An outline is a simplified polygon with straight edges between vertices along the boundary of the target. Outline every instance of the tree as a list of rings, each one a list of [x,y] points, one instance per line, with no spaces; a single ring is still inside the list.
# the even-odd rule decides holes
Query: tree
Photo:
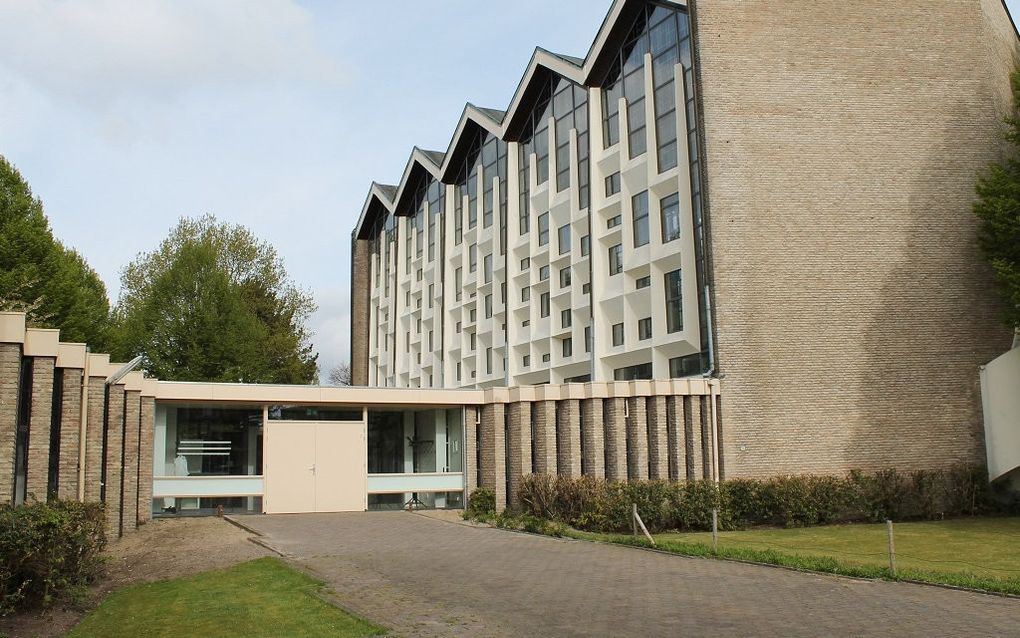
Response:
[[[124,359],[142,354],[145,368],[159,379],[178,380],[265,383],[312,383],[317,377],[317,355],[313,353],[305,323],[316,307],[310,296],[290,280],[275,250],[242,226],[218,222],[214,216],[208,215],[195,219],[183,218],[156,250],[141,254],[121,272],[122,291],[115,311],[116,339],[115,354]]]
[[[992,164],[986,174],[979,176],[976,189],[979,199],[973,208],[981,223],[978,239],[979,243],[995,274],[1005,303],[1004,320],[1016,330],[1020,328],[1020,158],[1020,83],[1020,68],[1011,74],[1011,86],[1015,112],[1005,120],[1007,127],[1006,138],[1013,150],[1012,156],[1004,161]]]
[[[327,379],[330,385],[335,386],[351,386],[352,382],[351,369],[349,364],[342,362],[333,367],[329,372]]]
[[[86,342],[99,351],[107,346],[110,319],[109,302],[104,284],[79,253],[64,246],[53,235],[39,199],[34,197],[28,184],[14,166],[0,155],[0,310],[25,312],[30,326],[61,329],[61,340]]]

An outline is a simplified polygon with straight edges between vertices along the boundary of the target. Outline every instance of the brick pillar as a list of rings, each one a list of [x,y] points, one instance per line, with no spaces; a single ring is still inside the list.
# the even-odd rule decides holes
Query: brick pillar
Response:
[[[533,411],[535,455],[533,472],[551,475],[557,474],[556,425],[556,401],[536,401],[532,406]]]
[[[531,445],[531,402],[523,401],[509,404],[509,431],[507,443],[509,456],[509,465],[507,469],[509,482],[508,505],[512,507],[517,504],[517,496],[522,476],[531,474],[532,470]]]
[[[367,240],[352,239],[351,266],[350,276],[351,288],[351,328],[350,332],[351,346],[351,380],[353,386],[368,386],[370,318],[370,298],[372,286],[370,280],[371,258],[371,243]]]
[[[688,479],[694,479],[701,478],[702,470],[702,450],[701,397],[696,395],[685,397],[686,461],[687,459],[686,474]]]
[[[686,479],[686,459],[684,415],[684,396],[670,396],[666,398],[667,420],[667,437],[669,478],[674,481]]]
[[[625,407],[625,399],[621,398],[605,399],[604,408],[605,414],[606,478],[611,481],[627,481],[627,447]]]
[[[61,394],[60,417],[60,442],[58,460],[57,497],[63,500],[76,500],[78,487],[78,467],[80,447],[81,399],[83,371],[79,369],[65,368],[63,372],[63,384]]]
[[[557,409],[557,471],[560,476],[576,477],[581,475],[581,458],[582,454],[581,443],[580,400],[569,399],[558,402]]]
[[[32,380],[27,463],[26,486],[27,501],[35,500],[41,502],[47,501],[48,487],[49,457],[52,416],[52,409],[55,357],[32,357]]]
[[[105,382],[103,377],[90,377],[88,381],[88,398],[87,419],[85,443],[86,452],[85,463],[85,500],[89,502],[97,502],[101,500],[101,486],[103,463],[103,439],[105,407]]]
[[[602,399],[586,399],[581,402],[581,434],[583,441],[584,475],[605,478],[605,451],[603,411]]]
[[[124,422],[125,420],[124,433],[123,483],[121,504],[122,514],[121,534],[133,531],[137,526],[139,447],[140,392],[136,390],[125,391]]]
[[[108,537],[114,539],[120,536],[122,512],[121,508],[124,432],[124,408],[125,390],[122,384],[109,386],[109,399],[106,406],[107,425],[106,432],[106,440],[104,500],[106,507]]]
[[[665,480],[669,478],[668,452],[667,437],[667,418],[666,395],[648,397],[646,404],[647,416],[647,428],[649,459],[649,478]]]
[[[137,523],[143,524],[151,520],[152,510],[153,464],[154,442],[154,398],[143,396],[140,400],[140,412],[138,468]]]
[[[482,406],[479,453],[481,464],[479,480],[479,484],[494,490],[497,510],[503,510],[506,506],[506,477],[505,456],[506,452],[505,441],[505,405],[501,403],[495,403]]]
[[[713,444],[711,422],[711,396],[703,396],[699,397],[701,406],[702,448],[702,457],[703,479],[713,479],[713,467],[712,448]]]
[[[648,480],[648,445],[646,403],[645,397],[630,397],[627,402],[629,416],[626,424],[627,447],[627,472],[629,480]]]
[[[466,488],[465,499],[465,507],[471,493],[478,485],[478,474],[477,427],[476,420],[478,413],[478,408],[474,406],[465,406],[464,411],[464,424],[463,459]]]
[[[17,417],[21,357],[21,344],[0,343],[0,503],[12,503],[14,496],[14,478],[16,447]]]

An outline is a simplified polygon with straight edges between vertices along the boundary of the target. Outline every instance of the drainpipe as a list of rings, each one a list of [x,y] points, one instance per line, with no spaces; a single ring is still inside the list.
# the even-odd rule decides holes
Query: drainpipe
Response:
[[[718,421],[716,406],[716,400],[719,393],[719,379],[708,379],[710,392],[709,396],[711,404],[710,409],[713,445],[712,444],[713,466],[713,479],[717,484],[720,480],[719,461],[719,453],[720,447]]]
[[[80,503],[85,501],[85,474],[86,452],[86,442],[88,415],[89,392],[88,391],[90,366],[89,365],[89,352],[86,346],[86,351],[81,391],[80,412],[79,445],[77,499]]]

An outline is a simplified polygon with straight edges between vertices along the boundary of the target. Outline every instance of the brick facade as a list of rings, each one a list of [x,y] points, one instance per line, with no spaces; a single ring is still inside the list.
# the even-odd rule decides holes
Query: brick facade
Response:
[[[122,485],[124,440],[124,408],[125,390],[123,385],[110,385],[106,405],[106,441],[104,462],[105,466],[105,482],[103,486],[103,501],[106,505],[107,513],[107,534],[111,539],[120,536],[122,514],[120,509]]]
[[[661,395],[647,398],[646,405],[647,423],[649,478],[665,480],[669,478],[669,464],[667,438],[667,414],[666,405],[667,397]]]
[[[104,377],[90,377],[88,385],[87,427],[85,441],[86,452],[85,483],[85,501],[100,501],[102,492],[103,450],[105,409],[105,390]]]
[[[605,473],[607,480],[618,481],[626,481],[628,477],[627,442],[627,425],[625,399],[621,398],[608,398],[604,402],[606,461]]]
[[[479,413],[479,408],[472,406],[466,406],[464,410],[464,442],[463,446],[464,452],[465,496],[465,502],[469,498],[472,491],[479,485],[478,466],[478,447],[477,443],[478,427],[477,421]]]
[[[370,281],[371,259],[370,242],[365,240],[352,239],[351,280],[351,351],[350,355],[352,386],[366,386],[368,382],[368,368],[370,307],[369,303],[371,294]]]
[[[64,368],[63,373],[63,385],[61,393],[60,420],[60,443],[58,461],[57,494],[58,498],[66,500],[78,499],[78,474],[80,447],[81,401],[83,369]]]
[[[646,411],[646,397],[632,397],[627,400],[626,436],[627,440],[627,477],[631,480],[644,480],[649,479],[647,422]]]
[[[569,399],[557,402],[557,473],[561,476],[576,477],[581,475],[582,459],[581,440],[580,401],[576,399]]]
[[[694,2],[699,67],[718,372],[725,374],[723,449],[727,477],[756,477],[785,473],[837,473],[851,468],[908,470],[984,460],[977,368],[1009,348],[1011,335],[1001,324],[990,273],[976,245],[973,209],[975,174],[1003,155],[1002,119],[1010,110],[1009,75],[1017,56],[1017,36],[999,0],[817,2],[731,1]]]
[[[152,512],[153,451],[154,439],[154,398],[142,396],[140,403],[140,414],[138,468],[137,523],[143,524],[151,520]]]
[[[507,495],[508,505],[515,505],[520,482],[520,477],[532,473],[532,404],[528,402],[516,402],[508,405],[507,409],[509,414],[509,426],[506,444],[508,448],[508,459],[507,476],[509,483],[509,491]]]
[[[26,480],[26,489],[27,501],[35,500],[42,502],[47,501],[51,427],[53,412],[53,393],[55,358],[49,357],[32,357],[32,381]]]
[[[21,344],[0,343],[0,503],[11,503],[14,497],[14,475],[18,401],[21,355]]]
[[[496,403],[487,405],[482,408],[479,442],[479,450],[481,469],[479,476],[479,484],[494,491],[497,509],[505,509],[507,500],[506,488],[505,405]]]
[[[533,472],[553,475],[557,474],[557,456],[556,401],[537,401],[532,404],[532,416],[534,427],[534,446],[535,452],[533,464]]]
[[[581,433],[584,464],[583,474],[599,478],[605,478],[605,449],[603,403],[601,398],[581,400]]]
[[[130,531],[137,527],[138,509],[139,432],[140,422],[140,392],[135,390],[129,390],[125,392],[124,406],[124,452],[122,464],[123,472],[122,496],[120,506],[122,513],[121,534]]]

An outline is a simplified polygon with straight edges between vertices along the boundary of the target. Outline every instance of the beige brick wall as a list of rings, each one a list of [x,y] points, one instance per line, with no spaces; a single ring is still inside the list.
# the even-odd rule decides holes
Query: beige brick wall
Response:
[[[667,443],[669,460],[668,465],[669,479],[674,480],[686,479],[686,441],[684,423],[684,404],[683,397],[671,396],[666,398],[667,422]]]
[[[605,478],[605,441],[603,403],[603,399],[586,399],[581,402],[581,430],[584,465],[583,471],[585,475],[601,478]]]
[[[101,501],[101,482],[103,463],[103,438],[105,407],[105,386],[103,377],[90,377],[88,383],[88,397],[87,418],[85,442],[86,453],[85,462],[85,501],[96,502]]]
[[[370,303],[370,265],[371,261],[370,242],[366,240],[352,240],[351,301],[351,363],[352,385],[365,386],[368,382],[368,368]]]
[[[669,479],[669,462],[667,440],[667,425],[666,396],[661,395],[647,398],[646,404],[648,441],[648,453],[649,479]]]
[[[26,480],[26,501],[39,501],[44,503],[47,499],[49,462],[55,358],[51,357],[32,357],[32,380]]]
[[[649,478],[646,402],[645,397],[632,397],[627,399],[628,415],[626,422],[626,441],[627,475],[630,480],[645,480]]]
[[[14,472],[16,437],[16,421],[21,355],[21,344],[0,343],[0,503],[9,503],[13,501]]]
[[[625,481],[628,477],[627,454],[627,425],[625,399],[621,398],[609,398],[604,401],[605,431],[605,444],[606,448],[605,459],[606,466],[605,470],[606,478],[612,481]]]
[[[768,0],[714,0],[696,3],[698,54],[700,65],[719,371],[725,375],[723,389],[725,474],[730,477],[896,467],[904,470],[984,460],[977,367],[1009,348],[1010,334],[1000,323],[989,271],[977,249],[972,209],[975,174],[1003,153],[1001,120],[1008,108],[1008,80],[1017,40],[999,1],[863,0],[859,2]]]
[[[106,443],[104,499],[106,505],[107,525],[107,534],[112,539],[120,535],[122,513],[120,508],[122,487],[124,430],[124,409],[125,389],[123,384],[109,386],[109,399],[106,404],[107,422]]]
[[[505,409],[506,405],[499,403],[482,406],[479,446],[481,469],[479,476],[479,485],[492,489],[495,495],[496,507],[500,510],[505,509],[507,500],[506,484]]]
[[[507,496],[508,505],[512,506],[516,504],[520,480],[522,476],[532,473],[531,442],[531,402],[522,401],[508,404],[507,409],[509,413],[509,430],[506,444],[508,448],[509,464],[507,469],[509,485],[509,492]]]
[[[135,390],[129,390],[125,392],[124,415],[124,454],[122,482],[123,480],[121,503],[122,519],[121,530],[123,534],[134,530],[137,525],[139,449],[140,401],[140,393]]]
[[[469,498],[471,493],[478,485],[478,457],[477,440],[478,426],[476,422],[478,415],[478,408],[467,405],[464,409],[464,468],[466,488],[465,496]]]
[[[81,397],[83,373],[82,369],[64,368],[63,373],[63,382],[60,411],[61,416],[60,431],[60,442],[58,462],[57,494],[60,499],[73,500],[78,498],[78,471],[80,448]]]
[[[138,475],[137,520],[139,524],[143,524],[151,520],[152,506],[153,456],[154,434],[154,398],[142,396],[140,406],[140,435]]]
[[[683,397],[684,405],[685,419],[684,423],[686,447],[685,451],[686,463],[686,478],[691,479],[704,478],[705,472],[703,461],[703,441],[702,434],[703,428],[701,404],[700,396]]]
[[[533,472],[555,475],[557,471],[556,401],[537,401],[532,404],[532,416],[534,424],[534,442],[535,452],[533,464]]]
[[[581,441],[580,401],[576,399],[570,399],[557,402],[557,473],[562,476],[576,477],[581,475],[581,460],[582,456]]]

